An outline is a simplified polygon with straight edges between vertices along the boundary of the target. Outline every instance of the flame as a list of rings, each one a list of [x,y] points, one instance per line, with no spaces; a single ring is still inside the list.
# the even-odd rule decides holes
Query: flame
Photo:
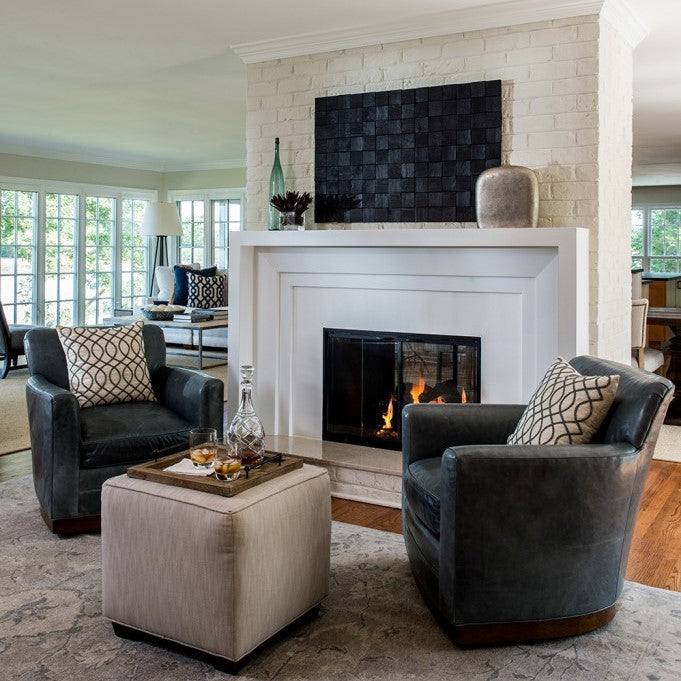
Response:
[[[465,389],[462,388],[461,400],[461,404],[467,404],[468,401]]]
[[[433,404],[445,404],[445,401],[443,397],[442,396],[438,396],[436,399],[431,401],[430,403]]]
[[[382,430],[392,430],[392,421],[394,413],[393,405],[395,400],[394,396],[391,396],[386,412],[382,414],[382,416],[384,423]]]
[[[425,391],[425,380],[421,370],[419,370],[418,381],[416,384],[412,384],[410,391],[411,398],[413,403],[416,404],[420,403],[420,398],[421,394]]]

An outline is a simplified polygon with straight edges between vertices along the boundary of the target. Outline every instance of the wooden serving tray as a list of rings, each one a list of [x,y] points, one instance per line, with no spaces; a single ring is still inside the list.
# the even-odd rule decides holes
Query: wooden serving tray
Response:
[[[278,453],[269,451],[265,453],[265,457],[281,456],[281,461],[268,461],[255,467],[249,467],[248,478],[243,467],[239,478],[230,482],[218,480],[215,476],[201,477],[169,472],[162,470],[188,457],[188,450],[149,462],[129,467],[127,473],[129,477],[143,479],[165,484],[231,497],[245,490],[299,468],[303,466],[303,459],[288,455],[284,456]]]

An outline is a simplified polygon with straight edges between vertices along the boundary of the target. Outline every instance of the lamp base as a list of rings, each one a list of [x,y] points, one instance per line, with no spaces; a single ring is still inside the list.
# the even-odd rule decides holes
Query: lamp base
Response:
[[[163,266],[168,264],[167,235],[157,235],[156,239],[156,243],[149,293],[149,297],[152,297],[155,279],[155,271],[157,266]]]

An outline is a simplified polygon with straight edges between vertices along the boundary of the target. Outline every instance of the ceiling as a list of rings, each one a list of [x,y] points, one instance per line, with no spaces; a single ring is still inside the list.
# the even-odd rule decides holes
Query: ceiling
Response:
[[[245,160],[246,68],[229,46],[340,29],[361,30],[390,23],[410,23],[424,16],[495,4],[488,0],[347,0],[341,3],[315,0],[288,0],[285,4],[266,0],[193,0],[192,4],[165,0],[69,0],[3,0],[0,34],[0,151],[160,170],[242,167]],[[681,54],[681,3],[676,0],[625,0],[650,31],[634,52],[634,163],[648,183],[656,183],[656,176],[681,184]],[[542,9],[565,6],[565,0],[541,0]]]

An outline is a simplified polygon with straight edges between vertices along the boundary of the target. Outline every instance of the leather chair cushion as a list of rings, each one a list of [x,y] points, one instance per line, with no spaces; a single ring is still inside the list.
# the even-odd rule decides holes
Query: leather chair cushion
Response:
[[[126,403],[102,406],[81,410],[80,414],[81,426],[81,468],[87,468],[132,464],[151,459],[154,450],[186,442],[191,425],[171,410],[157,403]]]
[[[23,354],[24,346],[23,344],[24,338],[27,332],[34,327],[27,325],[9,325],[11,349],[17,351],[21,354]]]
[[[405,478],[405,493],[407,502],[418,519],[435,535],[439,537],[440,529],[440,501],[441,479],[441,457],[418,460],[409,466],[408,474]]]

